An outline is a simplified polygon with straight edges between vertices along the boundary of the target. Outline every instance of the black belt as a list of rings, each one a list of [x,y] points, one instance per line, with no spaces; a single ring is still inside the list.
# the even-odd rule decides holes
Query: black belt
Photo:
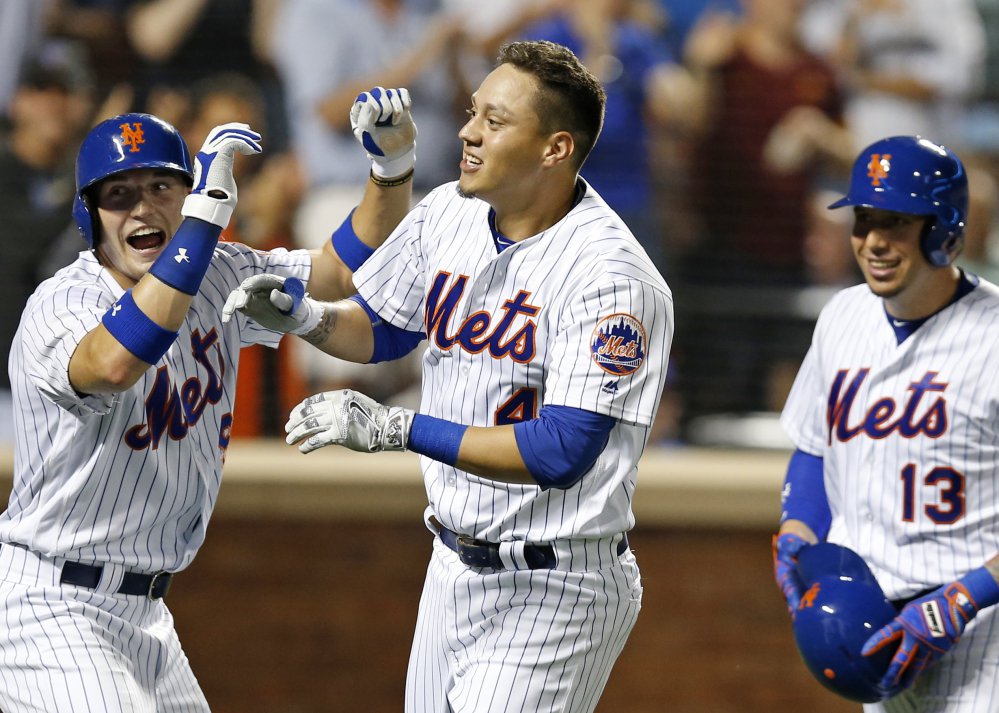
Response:
[[[173,575],[168,572],[160,572],[153,574],[144,574],[133,572],[125,572],[121,583],[115,593],[128,595],[145,596],[152,600],[161,599],[168,593]],[[103,567],[98,565],[90,565],[69,561],[64,564],[61,572],[60,583],[83,587],[92,589],[97,587],[103,574]]]
[[[460,561],[467,566],[501,570],[506,568],[500,556],[500,544],[476,539],[456,533],[445,527],[435,518],[430,517],[430,523],[435,529],[442,542],[449,548],[458,554]],[[557,564],[557,557],[553,547],[549,545],[534,545],[528,544],[523,547],[523,556],[529,569],[554,569]],[[621,556],[629,547],[626,534],[617,546],[617,554]]]

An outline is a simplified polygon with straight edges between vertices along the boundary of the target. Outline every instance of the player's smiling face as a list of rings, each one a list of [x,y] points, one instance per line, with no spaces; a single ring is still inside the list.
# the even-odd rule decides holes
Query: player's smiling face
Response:
[[[853,251],[867,283],[873,292],[888,301],[889,313],[900,318],[915,318],[927,315],[917,313],[927,308],[926,299],[937,293],[934,286],[948,279],[948,272],[932,266],[922,254],[920,243],[926,217],[858,206],[854,209],[855,221],[852,237]],[[933,304],[933,311],[939,307]]]
[[[99,218],[100,235],[96,248],[102,264],[113,272],[119,280],[134,284],[143,276],[175,233],[183,219],[180,211],[189,188],[183,176],[176,172],[159,169],[137,169],[110,176],[98,185],[95,201]]]
[[[537,87],[536,81],[530,74],[504,63],[490,73],[473,96],[468,120],[458,133],[463,145],[463,155],[460,165],[459,189],[465,194],[474,195],[497,207],[497,203],[508,203],[516,207],[538,195],[537,184],[544,176],[541,166],[550,137],[544,133],[533,100]]]

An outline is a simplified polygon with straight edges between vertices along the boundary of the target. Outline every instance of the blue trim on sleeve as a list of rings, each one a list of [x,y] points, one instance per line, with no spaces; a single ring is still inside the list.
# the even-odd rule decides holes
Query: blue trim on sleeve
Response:
[[[831,513],[824,485],[823,458],[797,449],[792,455],[788,465],[782,497],[782,505],[781,522],[791,519],[800,520],[810,527],[820,540],[824,540],[828,534],[831,524]]]
[[[131,288],[103,315],[102,322],[108,332],[132,354],[148,364],[156,364],[176,340],[178,333],[166,329],[156,323],[135,303]]]
[[[616,423],[613,417],[567,406],[543,406],[539,411],[538,418],[514,424],[514,431],[523,460],[533,478],[544,488],[566,489],[575,485],[594,464],[608,442],[610,433]]]
[[[374,249],[362,242],[352,227],[352,217],[356,209],[355,207],[343,222],[333,233],[331,237],[332,246],[337,254],[348,268],[352,271],[356,271],[373,253]]]
[[[467,426],[418,413],[414,415],[407,443],[408,450],[421,454],[443,463],[453,466],[457,461],[459,448]]]
[[[161,281],[179,291],[192,296],[197,293],[209,266],[222,229],[214,224],[195,218],[187,217],[182,222],[176,233],[163,251],[150,267],[149,272]]]
[[[368,363],[376,363],[398,359],[412,352],[424,337],[423,332],[411,331],[402,329],[382,320],[361,295],[354,295],[349,298],[359,304],[366,312],[372,325],[374,344],[372,356]]]

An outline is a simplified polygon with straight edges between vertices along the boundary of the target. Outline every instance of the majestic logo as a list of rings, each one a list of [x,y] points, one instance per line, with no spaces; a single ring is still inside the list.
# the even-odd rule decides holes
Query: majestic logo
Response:
[[[868,171],[867,175],[871,180],[871,185],[877,187],[881,185],[881,181],[887,177],[891,166],[890,162],[892,157],[891,154],[881,154],[875,153],[871,155],[871,159],[868,165]]]
[[[448,351],[457,343],[467,353],[478,354],[486,350],[493,358],[500,359],[507,357],[518,363],[525,363],[532,360],[536,352],[535,334],[537,327],[536,321],[528,318],[536,316],[542,308],[528,303],[531,292],[521,291],[512,299],[503,301],[501,309],[504,315],[498,317],[484,310],[473,313],[464,320],[454,333],[448,334],[448,326],[455,314],[469,278],[463,274],[459,276],[445,294],[443,289],[452,275],[441,270],[435,278],[426,300],[425,323],[428,339],[434,342],[443,350]],[[519,322],[520,326],[516,330],[514,325]]]
[[[124,145],[129,146],[129,152],[134,153],[139,151],[139,146],[145,143],[143,130],[141,122],[135,122],[131,124],[126,123],[120,124],[121,134],[121,139]]]
[[[644,362],[646,354],[647,339],[643,324],[631,315],[621,313],[617,313],[604,318],[598,323],[591,336],[590,345],[592,359],[603,370],[616,376],[630,375],[638,370]]]
[[[874,439],[882,439],[896,432],[904,438],[913,438],[921,434],[933,438],[940,437],[948,428],[948,419],[945,399],[942,395],[931,400],[929,394],[946,391],[948,383],[936,381],[938,372],[928,371],[917,381],[910,383],[907,389],[909,396],[900,410],[894,398],[886,397],[874,401],[857,422],[851,423],[851,413],[858,394],[870,370],[864,367],[847,383],[849,370],[838,370],[831,387],[827,406],[828,442],[832,444],[833,438],[843,443],[862,433]]]

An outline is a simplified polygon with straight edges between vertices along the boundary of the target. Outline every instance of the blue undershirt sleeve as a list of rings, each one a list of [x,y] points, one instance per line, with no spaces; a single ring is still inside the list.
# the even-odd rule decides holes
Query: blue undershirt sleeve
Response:
[[[538,418],[514,424],[514,431],[518,447],[525,464],[532,477],[544,488],[566,489],[576,484],[593,465],[608,442],[610,433],[617,421],[612,417],[568,406],[544,406],[539,410]]]
[[[791,519],[800,520],[810,527],[820,540],[825,540],[830,528],[832,517],[824,485],[823,458],[796,449],[789,462],[782,492],[782,505],[781,522]]]
[[[374,347],[372,356],[368,363],[376,363],[398,359],[412,352],[424,337],[423,332],[404,330],[382,320],[360,295],[354,295],[349,298],[359,304],[367,313],[372,325],[374,341]]]

